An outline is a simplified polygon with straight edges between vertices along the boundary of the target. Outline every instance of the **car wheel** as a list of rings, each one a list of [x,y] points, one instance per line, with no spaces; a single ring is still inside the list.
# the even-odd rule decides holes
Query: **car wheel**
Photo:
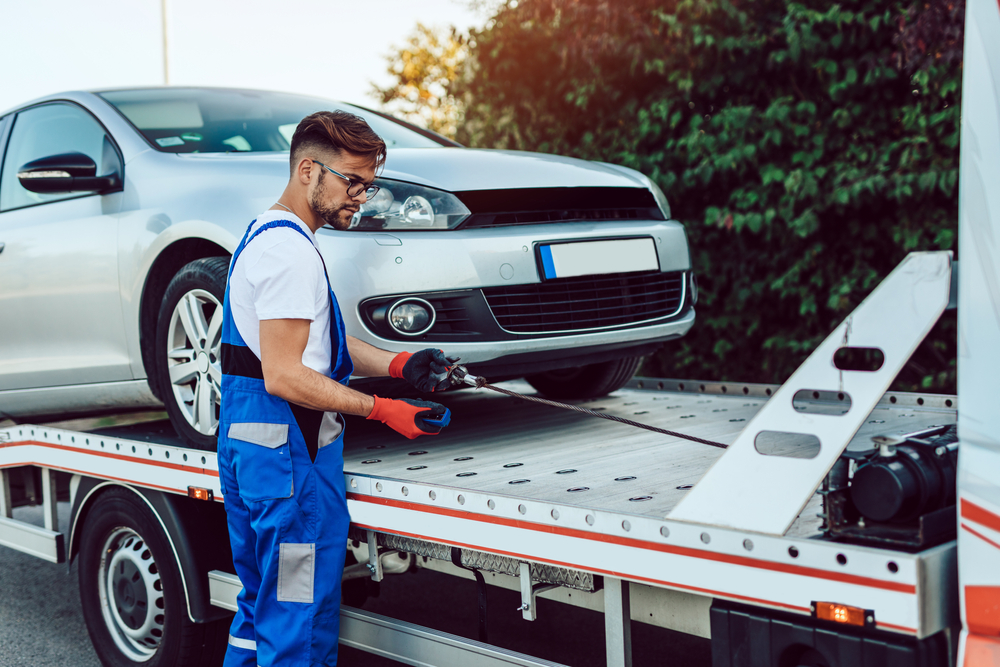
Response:
[[[196,449],[215,450],[221,392],[221,370],[220,355],[223,306],[229,261],[225,256],[195,260],[181,268],[168,285],[158,315],[155,354],[162,398],[171,421],[179,436]]]
[[[632,378],[642,361],[642,357],[629,357],[622,359],[609,361],[572,368],[556,370],[525,377],[526,381],[539,392],[552,398],[563,399],[580,399],[600,397],[621,388]]]
[[[225,652],[229,621],[225,619],[202,624],[193,623],[188,616],[180,571],[169,543],[154,514],[133,491],[113,487],[102,494],[90,510],[84,523],[80,547],[79,580],[81,603],[88,632],[101,663],[107,667],[133,667],[137,665],[152,667],[180,666],[197,667],[221,664]]]

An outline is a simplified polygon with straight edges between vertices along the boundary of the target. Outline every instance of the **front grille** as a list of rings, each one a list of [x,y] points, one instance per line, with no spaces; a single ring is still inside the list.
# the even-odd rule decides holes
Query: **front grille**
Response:
[[[662,219],[662,215],[657,208],[616,208],[612,209],[598,209],[586,210],[582,209],[531,211],[495,214],[475,214],[469,217],[463,225],[464,228],[541,224],[556,222],[602,221],[625,220],[655,220]]]
[[[602,187],[558,187],[554,188],[530,188],[458,192],[454,194],[470,209],[471,216],[462,224],[462,228],[485,227],[581,221],[660,220],[664,218],[650,190],[644,188]]]
[[[646,272],[556,279],[537,284],[484,288],[483,292],[494,315],[502,328],[513,333],[542,333],[583,330],[622,326],[666,317],[676,314],[682,306],[684,272]]]

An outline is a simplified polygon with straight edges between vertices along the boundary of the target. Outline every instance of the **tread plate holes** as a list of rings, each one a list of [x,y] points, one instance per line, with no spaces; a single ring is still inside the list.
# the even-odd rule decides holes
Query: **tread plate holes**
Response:
[[[621,476],[623,477],[618,477],[613,480],[617,482],[626,481],[631,481],[636,479],[636,477],[634,476]]]
[[[371,450],[375,450],[384,449],[386,445],[372,445],[367,447],[366,448],[366,449]]]
[[[418,470],[425,469],[428,467],[424,465],[416,465],[418,466],[413,466],[407,467],[408,472],[409,471],[413,471]]]
[[[516,485],[528,483],[531,481],[528,479],[515,479],[517,480],[512,480],[508,482],[508,484],[512,485]]]
[[[362,461],[362,464],[373,464],[381,462],[381,459],[367,459]]]
[[[684,484],[676,487],[678,491],[679,490],[690,490],[695,485],[689,484]]]
[[[809,434],[773,431],[760,431],[754,439],[754,446],[758,453],[768,456],[776,456],[789,458],[810,459],[815,458],[819,454],[821,447],[820,441],[815,435]]]
[[[469,477],[477,475],[477,473],[475,472],[464,472],[456,474],[456,477]]]
[[[848,393],[840,391],[833,391],[802,389],[795,393],[792,399],[792,407],[798,412],[807,414],[840,415],[846,414],[852,406],[852,399]]]
[[[837,369],[845,371],[876,372],[884,365],[885,354],[879,348],[861,347],[840,347],[833,356],[833,364]]]
[[[462,457],[458,457],[452,460],[457,461],[464,461],[473,460],[474,457],[469,456],[466,456]]]
[[[523,465],[523,463],[508,463],[510,464],[506,464],[502,467],[507,468],[512,468],[519,467]]]
[[[407,453],[410,456],[416,456],[423,455],[429,453],[426,451],[415,451]]]
[[[642,502],[652,500],[652,496],[640,496],[628,498],[630,502]]]
[[[570,474],[575,473],[578,471],[575,469],[564,469],[556,472],[555,474]]]
[[[578,487],[572,487],[566,490],[569,492],[581,492],[586,491],[590,489],[590,487],[582,486]]]

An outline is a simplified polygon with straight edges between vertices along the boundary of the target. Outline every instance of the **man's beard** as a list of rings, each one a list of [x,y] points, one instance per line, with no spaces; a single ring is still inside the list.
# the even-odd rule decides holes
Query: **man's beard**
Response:
[[[353,215],[358,209],[357,205],[352,203],[348,204],[332,205],[323,201],[325,189],[322,175],[315,191],[309,201],[310,206],[314,213],[335,229],[342,231],[349,229]]]

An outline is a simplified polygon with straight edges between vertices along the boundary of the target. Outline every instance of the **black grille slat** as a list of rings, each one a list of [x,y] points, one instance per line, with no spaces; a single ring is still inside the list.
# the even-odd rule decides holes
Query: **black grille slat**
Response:
[[[483,292],[494,315],[502,328],[513,333],[540,333],[569,330],[582,330],[626,325],[673,315],[680,309],[683,292],[683,272],[645,272],[556,279],[537,284],[485,288]]]
[[[650,190],[642,187],[556,187],[552,188],[528,188],[455,192],[456,196],[467,206],[471,214],[461,227],[466,228],[590,221],[664,220],[664,216]]]

